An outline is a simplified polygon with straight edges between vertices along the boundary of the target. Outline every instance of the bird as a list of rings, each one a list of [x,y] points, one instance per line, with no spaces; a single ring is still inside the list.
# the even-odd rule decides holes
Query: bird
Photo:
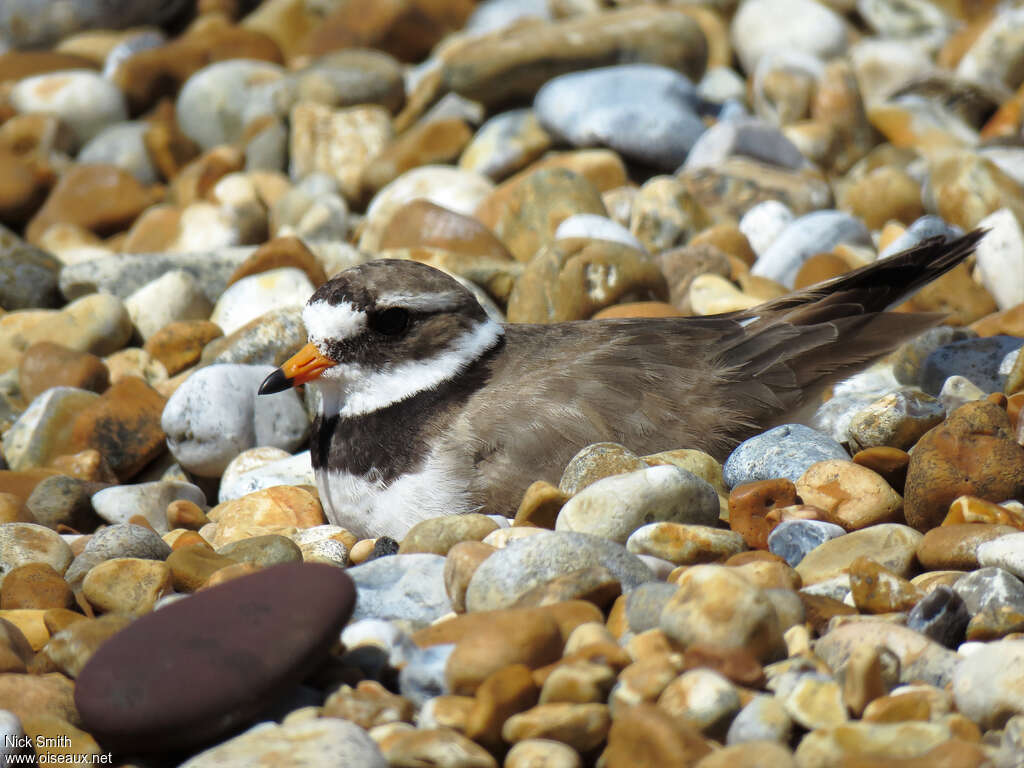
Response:
[[[316,411],[311,432],[311,461],[327,519],[358,536],[402,538],[416,523],[438,516],[475,512],[513,517],[528,486],[537,479],[557,483],[566,464],[582,447],[599,442],[618,442],[640,455],[681,448],[697,448],[723,461],[738,443],[785,418],[834,383],[941,321],[944,314],[892,312],[891,307],[966,259],[985,233],[977,230],[950,240],[939,236],[830,280],[747,309],[711,316],[585,320],[547,324],[505,324],[490,318],[470,290],[444,272],[411,260],[375,259],[341,271],[318,288],[301,311],[309,343],[267,377],[258,393],[276,393],[297,385],[312,387]]]

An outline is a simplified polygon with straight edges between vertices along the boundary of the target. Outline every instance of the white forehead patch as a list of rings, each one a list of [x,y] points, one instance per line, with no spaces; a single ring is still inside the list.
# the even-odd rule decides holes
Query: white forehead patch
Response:
[[[367,323],[367,316],[365,312],[357,309],[349,302],[332,305],[322,301],[309,302],[304,308],[302,316],[310,341],[318,345],[327,340],[344,340],[358,335],[365,330]]]

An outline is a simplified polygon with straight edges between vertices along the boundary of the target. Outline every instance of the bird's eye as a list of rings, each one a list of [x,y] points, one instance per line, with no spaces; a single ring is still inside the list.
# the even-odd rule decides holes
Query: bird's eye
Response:
[[[409,324],[409,314],[407,310],[397,307],[393,307],[372,314],[370,321],[370,328],[376,332],[389,336],[394,336],[403,333]]]

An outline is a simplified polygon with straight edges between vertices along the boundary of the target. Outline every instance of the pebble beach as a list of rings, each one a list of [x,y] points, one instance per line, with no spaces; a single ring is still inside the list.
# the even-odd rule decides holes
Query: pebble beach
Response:
[[[0,765],[220,768],[1024,768],[1024,98],[1024,6],[987,0],[480,0],[0,0]],[[260,382],[307,343],[302,305],[338,271],[377,258],[418,260],[459,278],[493,319],[511,323],[701,316],[748,309],[944,235],[987,229],[973,256],[895,308],[944,315],[943,322],[832,387],[789,423],[766,426],[721,461],[687,444],[644,456],[617,442],[588,445],[547,479],[533,478],[513,519],[481,512],[428,519],[395,538],[332,525],[321,503],[308,450],[315,404],[310,387],[257,397]]]

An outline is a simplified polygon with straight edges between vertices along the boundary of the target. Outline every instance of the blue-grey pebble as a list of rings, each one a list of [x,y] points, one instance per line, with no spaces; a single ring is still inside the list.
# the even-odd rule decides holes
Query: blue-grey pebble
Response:
[[[937,349],[955,342],[978,338],[978,334],[969,328],[940,325],[930,329],[898,347],[889,357],[893,377],[901,384],[920,387],[924,363],[928,356]]]
[[[686,76],[670,68],[644,64],[625,64],[571,73],[552,79],[539,90],[534,101],[534,108],[541,124],[546,130],[578,147],[608,146],[629,159],[668,173],[679,167],[706,127],[695,109],[697,105],[696,88]]]
[[[956,649],[963,640],[970,617],[964,601],[957,592],[947,585],[938,585],[913,607],[907,617],[907,626],[911,629],[915,630],[948,648]]]
[[[789,520],[781,523],[773,529],[768,538],[769,551],[785,559],[790,566],[794,567],[812,550],[826,541],[843,535],[847,532],[839,525],[817,520]]]
[[[415,703],[417,707],[421,706],[429,699],[449,693],[445,675],[446,664],[456,644],[441,644],[415,650],[399,673],[399,690],[401,694]]]
[[[142,25],[160,25],[193,4],[188,0],[64,0],[57,2],[50,0],[3,0],[0,4],[0,39],[5,39],[13,48],[30,48],[47,46],[78,31],[94,29],[122,29]]]
[[[224,247],[207,252],[138,254],[122,253],[98,257],[65,266],[60,270],[59,288],[69,301],[94,293],[106,293],[124,299],[148,283],[173,270],[183,270],[195,277],[209,300],[215,303],[226,288],[228,280],[240,264],[255,251],[255,246]]]
[[[992,608],[1007,608],[1024,614],[1024,582],[1007,571],[997,567],[986,567],[971,572],[960,578],[953,586],[953,590],[962,598],[968,612],[972,617],[984,610]]]
[[[149,185],[159,181],[159,174],[144,143],[144,135],[148,129],[148,124],[143,121],[126,121],[107,126],[85,144],[75,160],[81,164],[104,164],[113,165],[131,174],[142,184]]]
[[[925,360],[922,370],[921,386],[927,393],[937,396],[947,378],[954,375],[962,375],[986,392],[1002,392],[1006,382],[1006,376],[999,373],[1001,363],[1006,356],[1024,346],[1024,339],[1005,335],[997,335],[988,337],[963,340],[941,346],[931,352]]]
[[[550,531],[513,541],[484,560],[474,573],[467,588],[466,599],[467,611],[491,610],[511,607],[522,594],[555,578],[579,569],[594,566],[602,566],[608,569],[622,585],[623,592],[627,593],[642,583],[653,580],[653,574],[636,555],[629,553],[624,546],[598,536],[578,532]]]
[[[723,478],[727,487],[732,488],[744,483],[785,477],[795,483],[812,464],[820,461],[836,459],[845,460],[851,458],[842,445],[824,433],[801,424],[784,424],[748,439],[739,445],[728,457],[723,467]]]
[[[628,595],[626,602],[626,616],[630,631],[634,633],[639,633],[658,627],[662,610],[665,605],[678,589],[677,585],[660,581],[652,581],[641,584]]]
[[[356,605],[351,621],[368,618],[399,619],[426,624],[453,610],[444,583],[444,557],[432,554],[403,554],[377,558],[347,570],[357,587]]]
[[[796,146],[776,127],[758,117],[739,117],[723,120],[720,114],[719,121],[700,136],[690,151],[685,162],[679,171],[716,166],[732,156],[738,155],[748,157],[778,167],[797,170],[805,166],[808,162]]]
[[[802,264],[814,254],[831,251],[837,244],[872,245],[870,233],[862,220],[846,212],[834,210],[822,210],[809,213],[794,220],[775,238],[771,244],[758,258],[751,269],[751,274],[772,279],[789,288],[793,287],[795,278]]]
[[[63,303],[57,280],[63,266],[55,257],[44,251],[21,241],[12,233],[9,241],[0,228],[0,306],[7,311],[26,309],[47,309],[60,307]]]
[[[919,218],[912,223],[910,227],[886,247],[879,255],[880,259],[889,257],[912,247],[929,237],[942,236],[952,238],[963,234],[962,230],[945,222],[944,220],[937,216],[928,214]]]

